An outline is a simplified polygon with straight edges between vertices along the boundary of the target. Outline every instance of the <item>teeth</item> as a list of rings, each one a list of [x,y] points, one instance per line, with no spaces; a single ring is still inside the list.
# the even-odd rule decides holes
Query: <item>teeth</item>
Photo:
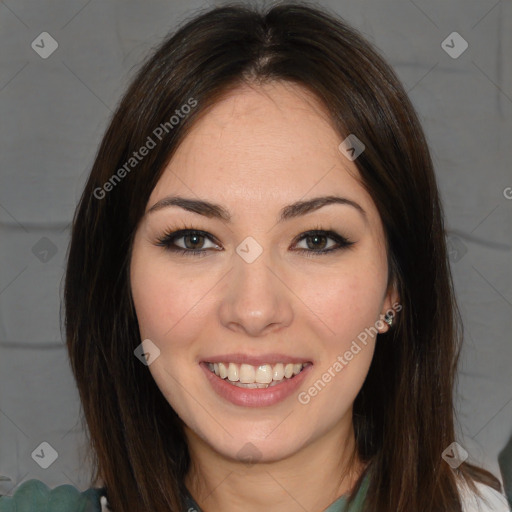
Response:
[[[285,378],[289,379],[300,372],[303,368],[309,364],[278,363],[274,365],[266,364],[255,366],[247,364],[227,363],[208,363],[209,369],[222,379],[226,379],[231,383],[240,387],[251,388],[263,388],[275,385]]]
[[[279,363],[273,366],[273,374],[272,376],[273,380],[278,381],[282,380],[284,377],[284,365],[281,363]]]
[[[285,366],[284,372],[284,376],[287,378],[291,378],[293,374],[294,369],[294,365],[290,363]]]
[[[240,367],[239,376],[239,380],[241,383],[245,383],[247,384],[256,382],[255,377],[256,373],[255,368],[251,365],[246,364],[242,364]],[[229,376],[230,380],[233,380],[230,378]]]
[[[215,371],[215,373],[218,375],[223,379],[227,377],[228,375],[228,371],[225,364],[221,363],[218,363],[219,372]]]
[[[256,371],[255,380],[256,382],[260,383],[264,383],[268,384],[272,382],[273,378],[273,370],[271,365],[267,364],[263,365],[260,365]]]
[[[239,380],[239,367],[238,365],[233,363],[229,363],[228,372],[228,376],[227,376],[230,381],[235,382]]]

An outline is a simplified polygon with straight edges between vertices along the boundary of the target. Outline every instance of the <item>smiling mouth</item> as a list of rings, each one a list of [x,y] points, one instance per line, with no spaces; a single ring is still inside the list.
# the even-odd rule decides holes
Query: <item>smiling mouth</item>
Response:
[[[256,366],[247,364],[227,363],[217,363],[205,362],[210,371],[228,383],[238,387],[251,389],[272,387],[292,379],[308,366],[312,364],[311,362],[293,364],[293,363],[264,364]]]

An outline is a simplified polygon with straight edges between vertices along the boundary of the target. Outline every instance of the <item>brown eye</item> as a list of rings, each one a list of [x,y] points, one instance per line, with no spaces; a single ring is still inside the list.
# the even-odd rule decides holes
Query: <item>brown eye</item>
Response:
[[[316,230],[314,231],[310,231],[302,234],[298,241],[298,243],[305,241],[306,243],[306,247],[298,248],[299,251],[311,254],[324,254],[333,252],[352,245],[355,244],[344,237],[333,231]]]
[[[167,233],[157,241],[156,245],[163,247],[169,251],[185,255],[196,255],[205,256],[209,250],[223,250],[213,241],[213,237],[204,231],[191,229],[182,229],[177,231]],[[300,247],[296,250],[307,255],[319,255],[333,253],[338,250],[349,247],[355,243],[333,231],[319,230],[314,230],[303,233],[297,240],[296,245],[305,241],[306,247]],[[210,242],[211,245],[205,247],[205,242]]]
[[[319,249],[323,250],[327,246],[329,237],[328,237],[324,235],[318,235],[314,234],[316,235],[309,235],[303,239],[307,241],[307,243],[308,249],[315,250],[315,249]]]
[[[156,245],[163,247],[167,250],[183,254],[197,255],[200,254],[204,255],[210,249],[214,249],[218,250],[219,246],[212,241],[212,237],[205,232],[197,230],[187,229],[184,229],[168,233],[159,239]],[[204,245],[208,240],[212,245],[205,247]]]
[[[190,234],[187,234],[180,238],[186,242],[184,243],[185,247],[185,248],[192,249],[197,249],[202,247],[199,247],[200,245],[201,246],[203,242],[204,244],[205,236],[200,234],[194,233]],[[190,244],[187,243],[187,241],[190,241]]]

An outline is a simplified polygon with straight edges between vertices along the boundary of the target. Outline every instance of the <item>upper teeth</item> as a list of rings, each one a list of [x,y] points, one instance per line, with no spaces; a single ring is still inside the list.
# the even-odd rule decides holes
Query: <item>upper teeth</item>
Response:
[[[279,363],[274,365],[266,364],[260,365],[256,367],[248,364],[226,363],[208,363],[210,370],[223,379],[227,378],[230,382],[251,383],[256,383],[267,384],[273,381],[280,381],[285,377],[290,378],[300,372],[308,363],[298,364],[289,363],[287,364]]]

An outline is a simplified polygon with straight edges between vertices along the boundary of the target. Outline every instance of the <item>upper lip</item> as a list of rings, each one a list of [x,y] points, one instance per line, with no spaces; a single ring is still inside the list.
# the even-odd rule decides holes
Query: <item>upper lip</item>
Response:
[[[308,358],[304,358],[276,353],[263,354],[256,356],[240,353],[231,353],[233,354],[228,354],[206,357],[201,361],[207,363],[228,363],[247,364],[257,366],[265,364],[290,363],[296,364],[307,363],[313,363]]]

